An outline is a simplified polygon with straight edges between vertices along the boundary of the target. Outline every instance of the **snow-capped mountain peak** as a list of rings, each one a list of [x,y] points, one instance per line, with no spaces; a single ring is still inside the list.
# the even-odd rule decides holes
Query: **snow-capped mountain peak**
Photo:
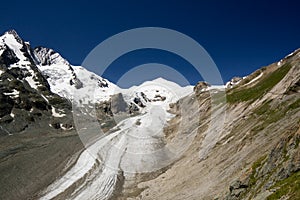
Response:
[[[34,122],[58,129],[62,128],[65,124],[70,129],[72,125],[65,115],[65,113],[70,113],[70,105],[68,101],[50,92],[50,87],[45,77],[41,73],[38,67],[39,64],[29,43],[23,41],[15,31],[11,30],[0,36],[0,101],[2,106],[0,114],[0,118],[7,118],[10,120],[0,121],[0,134],[11,134],[23,131],[30,127],[35,127]]]
[[[26,46],[22,40],[14,30],[9,30],[11,31],[8,31],[3,35],[0,37],[0,54],[2,54],[5,50],[9,48],[10,49],[14,52],[15,56],[19,59],[19,62],[24,65],[25,64],[30,64],[29,60],[28,60],[24,54],[27,51]]]
[[[0,55],[3,55],[5,63],[9,69],[15,68],[15,70],[20,71],[17,73],[22,73],[18,79],[25,79],[32,88],[36,89],[40,86],[47,84],[45,80],[41,75],[36,65],[36,60],[33,52],[28,42],[24,42],[18,35],[15,30],[9,30],[4,35],[0,36]]]
[[[159,105],[167,109],[168,109],[170,103],[174,103],[179,99],[193,92],[193,86],[182,87],[176,83],[165,79],[161,77],[150,81],[146,81],[140,85],[131,87],[127,89],[122,89],[120,90],[123,95],[126,102],[129,103],[133,103],[137,106],[143,110],[145,108],[149,106],[155,105]]]
[[[81,103],[79,104],[92,104],[96,102],[108,100],[115,90],[116,86],[105,79],[92,72],[91,72],[80,66],[74,66],[72,65],[58,53],[51,49],[43,47],[38,47],[34,49],[34,53],[39,63],[38,67],[46,78],[50,85],[51,91],[72,101],[77,104]]]
[[[7,31],[4,35],[4,36],[7,35],[12,35],[18,43],[22,44],[23,42],[23,41],[16,31],[14,29]]]

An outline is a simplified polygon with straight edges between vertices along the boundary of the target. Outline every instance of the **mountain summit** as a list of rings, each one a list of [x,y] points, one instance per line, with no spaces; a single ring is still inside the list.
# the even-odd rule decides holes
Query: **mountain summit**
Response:
[[[71,106],[68,100],[64,99],[50,91],[50,85],[39,69],[39,63],[29,43],[22,40],[14,30],[10,30],[0,37],[0,65],[1,79],[0,86],[1,94],[0,98],[1,104],[1,109],[0,134],[9,135],[24,131],[27,129],[37,129],[37,126],[51,126],[59,129],[65,127],[72,127],[72,122],[64,116],[71,111]]]

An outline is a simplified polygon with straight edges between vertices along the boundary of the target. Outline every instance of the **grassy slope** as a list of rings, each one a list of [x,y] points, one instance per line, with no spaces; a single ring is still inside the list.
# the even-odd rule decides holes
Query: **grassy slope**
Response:
[[[276,70],[262,78],[255,86],[249,87],[245,86],[234,88],[228,91],[227,98],[227,102],[231,104],[242,102],[246,102],[251,103],[258,99],[262,97],[284,78],[291,68],[291,64],[286,64]],[[268,127],[270,124],[275,123],[281,119],[289,112],[298,109],[300,106],[300,98],[294,98],[287,101],[279,103],[276,107],[272,106],[272,101],[266,102],[256,109],[253,113],[255,117],[261,119],[261,123],[258,123],[251,131],[258,132]],[[269,200],[278,199],[283,197],[292,200],[300,199],[300,173],[299,171],[292,174],[287,178],[282,180],[275,183],[272,188],[276,191],[266,198]],[[265,185],[265,181],[268,180],[268,177],[257,177],[256,170],[261,167],[266,161],[266,155],[265,155],[252,164],[252,173],[249,178],[249,187],[246,193],[251,192],[250,199],[256,194],[255,193]],[[258,183],[258,178],[264,179]]]
[[[239,88],[235,88],[229,91],[228,90],[227,101],[229,103],[235,103],[239,102],[250,101],[252,102],[262,97],[265,93],[269,91],[278,83],[282,80],[291,68],[291,65],[287,64],[285,64],[272,73],[263,78],[262,79],[259,83],[255,85],[255,87],[248,88],[246,87]]]

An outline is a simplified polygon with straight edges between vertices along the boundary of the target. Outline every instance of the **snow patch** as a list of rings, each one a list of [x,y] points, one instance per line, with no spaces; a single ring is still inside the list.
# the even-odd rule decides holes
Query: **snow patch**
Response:
[[[42,93],[41,95],[46,102],[49,103],[49,101]]]
[[[240,80],[235,82],[232,80],[228,82],[225,84],[225,88],[233,88],[234,86],[239,84],[242,80],[246,78],[247,77],[244,77]]]
[[[36,81],[35,82],[32,76],[29,76],[25,78],[25,79],[32,88],[37,89],[38,85]]]
[[[7,93],[4,92],[3,94],[5,95],[17,97],[19,96],[19,91],[18,91],[15,89],[13,89],[13,92]]]
[[[67,130],[72,130],[73,128],[74,127],[67,128],[63,126],[65,125],[61,123],[60,125],[61,129],[66,131]]]
[[[66,116],[66,114],[62,113],[56,112],[56,110],[52,105],[52,116],[55,117],[59,118],[62,117]]]
[[[277,64],[277,66],[281,66],[282,65],[282,61],[284,60],[280,60]]]
[[[0,46],[0,55],[2,55],[2,53],[3,53],[5,49]],[[0,41],[0,45],[3,45],[2,41],[1,43]]]
[[[30,63],[26,58],[21,50],[23,46],[23,44],[19,43],[13,34],[7,32],[7,33],[0,37],[0,40],[8,46],[15,54],[15,55],[21,60],[17,63],[21,65],[22,64],[27,65],[25,64],[30,64]]]
[[[244,85],[248,85],[256,81],[262,77],[263,76],[263,72],[261,73],[256,77],[246,84]]]
[[[224,91],[226,87],[226,85],[213,85],[206,88],[203,88],[201,91],[201,92],[210,91],[214,93],[216,93],[220,91]]]

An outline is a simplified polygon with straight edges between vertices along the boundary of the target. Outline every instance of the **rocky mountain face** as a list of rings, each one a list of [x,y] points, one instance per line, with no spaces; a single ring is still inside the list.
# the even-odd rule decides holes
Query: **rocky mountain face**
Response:
[[[183,130],[192,130],[197,125],[197,133],[190,147],[183,156],[156,178],[149,178],[137,184],[136,193],[126,194],[132,199],[255,199],[299,199],[299,161],[300,96],[299,92],[300,70],[300,49],[278,62],[263,68],[244,78],[232,81],[233,84],[227,84],[226,95],[227,103],[218,99],[218,93],[207,91],[207,83],[199,83],[195,88],[195,95],[183,98],[173,106],[177,115],[165,129],[165,134],[170,140],[178,134],[192,134],[178,131],[179,124],[184,124]],[[191,120],[187,123],[179,123],[186,120],[180,116],[180,108],[186,101],[190,108],[190,116],[194,116],[192,111],[200,108],[200,115],[195,121]],[[223,114],[224,123],[208,124],[215,119],[221,119]],[[212,106],[211,101],[215,102],[217,106]]]
[[[19,37],[15,31],[9,31],[0,37],[0,47],[1,51],[0,60],[0,100],[1,104],[0,115],[0,134],[2,135],[13,134],[21,132],[28,128],[32,128],[35,129],[39,127],[48,127],[56,129],[69,129],[73,127],[72,120],[68,119],[67,115],[70,115],[71,105],[69,101],[51,92],[50,87],[47,81],[40,71],[38,67],[40,63],[37,59],[29,44],[25,42]]]
[[[69,157],[84,148],[83,147],[74,129],[74,124],[72,116],[72,105],[70,100],[66,99],[51,91],[51,87],[44,74],[41,73],[40,67],[43,63],[28,42],[24,42],[13,29],[0,36],[0,144],[0,199],[32,199],[37,192],[47,186],[50,182],[54,181],[56,176],[64,170],[68,163],[72,163]]]
[[[122,89],[105,79],[79,66],[73,66],[58,53],[51,49],[43,47],[32,48],[28,42],[24,42],[15,31],[7,31],[0,39],[0,199],[152,199],[224,199],[228,200],[243,199],[299,199],[300,139],[300,49],[294,52],[278,62],[262,68],[245,77],[236,77],[223,86],[213,86],[205,82],[200,82],[194,87],[183,87],[160,78],[128,89]],[[82,135],[93,140],[84,149]],[[171,152],[172,148],[179,149],[177,153]],[[103,133],[99,136],[100,128]],[[93,127],[96,122],[99,126]]]

